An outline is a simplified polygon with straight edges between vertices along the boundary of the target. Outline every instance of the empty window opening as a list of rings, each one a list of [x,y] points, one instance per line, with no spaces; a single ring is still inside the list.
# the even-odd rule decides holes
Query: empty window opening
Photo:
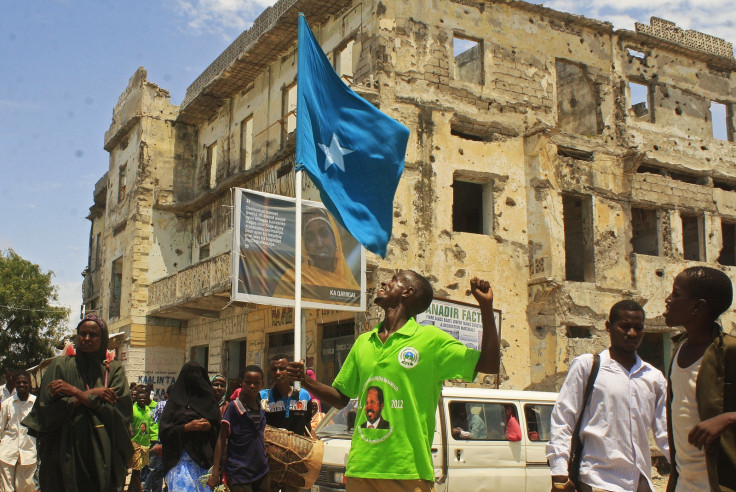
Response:
[[[650,87],[647,85],[629,81],[629,86],[631,107],[631,111],[636,118],[652,121],[652,117],[650,109]]]
[[[646,173],[660,175],[664,175],[665,173],[663,169],[653,166],[643,165],[639,165],[636,172],[639,173]]]
[[[454,79],[478,84],[483,84],[483,78],[482,41],[474,39],[454,36],[453,41],[454,69]]]
[[[288,135],[296,129],[296,118],[297,96],[297,84],[295,83],[285,89],[284,94],[282,128],[285,135]]]
[[[722,236],[722,248],[718,260],[721,265],[736,266],[736,223],[727,222],[722,220],[721,222]]]
[[[681,215],[682,227],[683,255],[685,260],[698,261],[705,261],[703,233],[703,225],[700,217],[691,215]]]
[[[199,248],[199,260],[201,261],[209,257],[210,255],[210,245],[208,242],[207,244],[201,245]]]
[[[588,339],[592,338],[592,326],[566,326],[566,334],[567,338],[581,339]]]
[[[216,185],[217,179],[217,169],[218,161],[217,142],[216,142],[207,147],[206,162],[207,167],[208,187],[213,189]]]
[[[191,360],[195,361],[201,365],[206,370],[210,370],[208,369],[209,357],[209,346],[206,345],[202,346],[196,346],[192,347],[190,352]]]
[[[659,238],[657,214],[656,210],[650,209],[632,207],[631,211],[632,229],[632,237],[631,241],[634,253],[655,256],[659,255]]]
[[[253,114],[241,121],[240,156],[240,162],[241,170],[246,170],[252,167],[253,132]]]
[[[635,50],[631,48],[626,48],[628,53],[631,57],[643,60],[646,59],[646,54],[643,52]]]
[[[459,129],[455,126],[451,126],[451,135],[456,136],[463,139],[473,141],[484,141],[488,142],[492,141],[492,137],[490,136],[474,134],[475,133],[469,133],[463,129]]]
[[[725,181],[713,179],[713,187],[721,189],[727,191],[736,191],[736,185],[733,184]]]
[[[665,337],[670,334],[647,332],[645,331],[642,342],[637,350],[637,354],[645,361],[651,364],[661,371],[665,371]]]
[[[585,65],[557,59],[556,64],[556,78],[558,125],[561,130],[582,135],[600,135],[604,126],[601,109],[601,101],[599,85],[594,83]]]
[[[122,202],[126,196],[127,184],[127,162],[120,166],[119,170],[118,183],[118,203]]]
[[[111,281],[110,304],[110,317],[120,317],[121,296],[122,286],[123,262],[123,258],[121,257],[112,262],[111,271]]]
[[[573,159],[587,161],[592,162],[594,159],[594,152],[586,151],[569,147],[557,146],[557,152],[559,156],[573,158]]]
[[[225,375],[228,380],[235,380],[240,382],[242,375],[241,373],[244,369],[246,365],[246,340],[240,340],[236,341],[229,341],[225,343],[226,355],[226,365]],[[229,388],[229,392],[236,388]]]
[[[358,57],[354,57],[355,41],[351,39],[343,48],[338,50],[335,54],[335,70],[339,76],[345,80],[352,82],[354,71],[354,60]]]
[[[675,180],[692,184],[698,184],[700,180],[699,176],[692,174],[673,172],[668,173],[670,178]]]
[[[453,202],[452,213],[453,231],[459,232],[492,235],[493,211],[491,182],[477,182],[465,181],[456,178],[453,183]]]
[[[565,258],[566,280],[584,282],[594,282],[593,222],[592,217],[592,201],[590,197],[584,197],[569,195],[563,195],[563,214],[565,245]]]
[[[722,103],[711,101],[710,108],[712,127],[712,132],[713,138],[721,140],[729,141],[728,134],[727,115],[728,113],[726,105]]]

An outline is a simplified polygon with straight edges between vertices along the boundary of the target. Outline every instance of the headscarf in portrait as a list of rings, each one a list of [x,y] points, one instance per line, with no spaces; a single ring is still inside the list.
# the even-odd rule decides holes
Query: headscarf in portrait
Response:
[[[320,208],[308,208],[303,212],[301,253],[302,257],[303,298],[319,301],[314,294],[310,295],[308,285],[322,286],[342,289],[361,290],[350,268],[344,255],[342,242],[338,227],[333,218],[324,210]],[[331,271],[320,268],[308,254],[304,237],[309,225],[316,221],[323,222],[330,228],[334,239],[335,249],[334,269]],[[274,295],[278,297],[290,297],[294,296],[295,271],[292,267],[286,271],[280,280]]]

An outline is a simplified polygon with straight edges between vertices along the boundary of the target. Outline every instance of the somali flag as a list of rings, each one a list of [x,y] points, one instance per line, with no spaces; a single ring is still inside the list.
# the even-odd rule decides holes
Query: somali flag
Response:
[[[296,154],[297,170],[305,170],[318,188],[323,202],[336,219],[367,249],[384,257],[392,229],[394,195],[404,167],[404,158],[410,130],[380,111],[349,88],[339,77],[316,41],[304,17],[300,13],[298,31],[298,58],[297,139]]]

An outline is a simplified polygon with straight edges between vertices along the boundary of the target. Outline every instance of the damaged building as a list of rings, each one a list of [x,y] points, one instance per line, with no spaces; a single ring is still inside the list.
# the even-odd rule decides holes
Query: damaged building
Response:
[[[625,297],[644,303],[648,318],[642,356],[662,369],[669,364],[671,331],[660,316],[675,275],[688,265],[713,265],[736,279],[736,150],[734,146],[735,62],[731,43],[657,18],[628,30],[614,30],[611,24],[515,0],[439,0],[431,3],[390,0],[281,0],[268,9],[191,84],[181,105],[172,105],[167,91],[148,80],[144,68],[137,69],[120,97],[103,145],[110,155],[108,170],[94,188],[89,262],[83,287],[85,310],[101,312],[119,339],[118,357],[125,362],[131,382],[152,382],[160,393],[189,357],[235,380],[245,363],[265,366],[270,354],[294,351],[292,309],[230,302],[232,231],[231,187],[240,187],[294,197],[297,15],[302,11],[339,75],[360,95],[411,129],[404,172],[394,201],[394,230],[385,259],[367,254],[368,297],[399,268],[411,268],[429,276],[437,297],[473,303],[467,284],[474,275],[491,280],[502,317],[502,388],[553,388],[573,357],[608,346],[604,323],[611,305]],[[356,336],[374,325],[381,313],[374,305],[365,312],[307,310],[306,358],[321,380],[330,383]],[[736,317],[732,308],[722,318],[727,333],[733,331]],[[304,198],[318,199],[314,185],[305,183]]]

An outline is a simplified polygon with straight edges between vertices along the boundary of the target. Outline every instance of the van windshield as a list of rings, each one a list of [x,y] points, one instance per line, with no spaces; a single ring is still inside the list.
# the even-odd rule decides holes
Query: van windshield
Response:
[[[353,432],[357,402],[357,399],[351,399],[346,407],[340,409],[336,408],[331,408],[316,428],[315,431],[318,437],[337,437],[342,436],[350,438]]]

